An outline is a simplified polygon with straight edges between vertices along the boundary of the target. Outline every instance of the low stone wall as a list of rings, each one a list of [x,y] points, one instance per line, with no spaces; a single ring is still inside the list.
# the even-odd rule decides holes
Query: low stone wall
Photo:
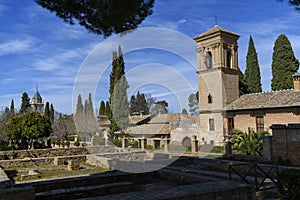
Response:
[[[85,162],[86,160],[86,155],[77,155],[75,156],[66,156],[54,157],[54,164],[57,165],[62,165],[66,164],[69,160],[73,160],[79,162]]]
[[[53,148],[45,149],[23,150],[7,151],[0,151],[0,160],[5,160],[20,159],[31,158],[50,157],[65,156],[78,155],[82,155],[89,154],[89,152],[87,148],[79,147],[77,148],[57,148],[51,149]]]
[[[0,160],[0,166],[5,168],[9,167],[24,166],[22,167],[29,166],[39,165],[42,164],[53,163],[54,159],[55,158],[51,157],[45,158],[35,158],[29,159],[31,158],[24,159],[6,160]]]

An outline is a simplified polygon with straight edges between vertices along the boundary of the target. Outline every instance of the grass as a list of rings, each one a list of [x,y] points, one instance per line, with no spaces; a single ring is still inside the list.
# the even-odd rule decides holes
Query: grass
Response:
[[[109,171],[109,169],[107,169],[92,165],[84,163],[80,163],[80,167],[79,170],[69,171],[68,172],[67,165],[64,165],[56,166],[53,164],[46,164],[37,166],[25,167],[11,167],[2,169],[6,172],[6,173],[10,179],[16,182],[21,182],[21,175],[24,174],[28,174],[28,170],[32,169],[36,169],[38,170],[40,174],[39,174],[38,178],[34,178],[28,179],[25,181],[37,180],[41,180],[57,178],[61,178],[75,176],[94,174]]]

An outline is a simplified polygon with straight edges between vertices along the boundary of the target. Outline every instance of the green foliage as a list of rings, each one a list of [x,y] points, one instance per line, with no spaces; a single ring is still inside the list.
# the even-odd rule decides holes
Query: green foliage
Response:
[[[76,114],[80,114],[83,113],[84,109],[82,102],[82,99],[80,93],[78,96],[76,108]]]
[[[146,148],[149,149],[153,149],[153,146],[151,145],[147,145]]]
[[[100,104],[99,115],[106,115],[106,111],[105,102],[102,100]]]
[[[127,90],[129,86],[125,75],[125,67],[123,55],[121,49],[120,45],[117,54],[117,52],[113,52],[112,70],[110,76],[110,86],[109,90],[110,96],[109,101],[110,99],[109,108],[109,113],[108,117],[111,122],[110,129],[111,134],[111,138],[112,138],[116,135],[113,133],[120,131],[128,126],[128,117],[129,109],[127,94]]]
[[[199,104],[197,99],[197,95],[196,93],[194,94],[195,93],[191,94],[190,95],[188,98],[188,102],[189,102],[188,104],[190,109],[189,110],[191,116],[198,116],[199,114],[198,104]]]
[[[139,24],[141,24],[145,18],[152,14],[152,8],[154,4],[154,0],[139,0],[129,1],[111,0],[107,1],[101,0],[78,0],[74,1],[58,0],[35,0],[36,3],[42,7],[54,13],[65,22],[72,25],[76,23],[85,28],[90,32],[108,37],[113,33],[121,33],[121,32],[137,28]]]
[[[155,104],[151,110],[151,114],[154,115],[158,115],[159,113],[163,114],[167,114],[168,113],[167,106],[168,108],[168,104],[166,100],[161,100],[163,101],[159,101],[155,102]]]
[[[50,111],[49,102],[46,102],[44,112],[44,116],[49,118],[50,120]]]
[[[239,72],[239,88],[240,94],[247,94],[249,93],[247,84],[245,82],[244,75],[242,71],[241,72],[240,68],[238,68]]]
[[[55,116],[54,117],[55,113],[54,108],[52,103],[50,106],[50,121],[52,125],[54,124]]]
[[[244,78],[245,82],[244,82],[247,86],[248,91],[249,93],[253,93],[262,92],[262,89],[260,72],[257,55],[252,36],[250,36],[248,47],[248,50],[246,60],[246,68]]]
[[[34,140],[40,138],[44,137],[48,137],[52,131],[51,124],[49,120],[49,119],[44,116],[42,116],[37,112],[32,112],[32,111],[22,115],[11,116],[7,124],[7,129],[8,133],[7,138],[8,140],[12,140],[15,144],[19,141],[20,141],[28,145],[29,144],[32,148],[33,142]]]
[[[138,148],[138,141],[133,141],[131,145],[133,148]]]
[[[263,148],[262,143],[262,136],[268,136],[269,134],[268,132],[262,131],[258,132],[254,132],[248,131],[249,132],[244,132],[240,130],[234,130],[234,133],[230,136],[229,140],[233,143],[233,150],[235,150],[239,153],[249,155],[262,155]]]
[[[136,96],[132,95],[130,100],[130,104],[129,109],[130,115],[133,115],[133,113],[140,113],[142,110],[143,114],[148,115],[149,113],[149,109],[144,93],[140,94],[138,90],[138,92]]]
[[[181,114],[189,115],[188,114],[188,113],[186,109],[184,107],[181,112]]]
[[[14,101],[15,100],[11,100],[10,111],[10,115],[14,115],[15,114]]]
[[[271,87],[272,85],[272,90],[280,90],[293,88],[293,82],[292,75],[293,75],[298,71],[299,67],[299,62],[297,58],[295,57],[291,44],[286,35],[282,34],[280,35],[279,35],[275,42],[272,60],[272,77],[273,75]]]
[[[21,105],[19,113],[24,114],[28,112],[30,107],[30,98],[29,98],[27,93],[25,91],[22,95],[22,98]]]
[[[288,170],[283,170],[278,173],[278,190],[282,199],[287,199],[294,200],[299,199],[300,195],[300,170],[298,169],[286,169]]]

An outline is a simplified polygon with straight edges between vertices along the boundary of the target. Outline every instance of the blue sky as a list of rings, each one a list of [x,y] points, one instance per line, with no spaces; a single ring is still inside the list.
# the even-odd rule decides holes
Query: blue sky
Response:
[[[43,100],[53,103],[56,110],[65,113],[72,113],[74,84],[86,59],[93,49],[104,41],[102,37],[89,33],[83,28],[79,26],[72,26],[65,23],[54,14],[40,7],[32,0],[0,0],[0,65],[1,73],[0,84],[0,109],[10,105],[10,101],[14,99],[15,107],[19,108],[22,93],[27,92],[31,98],[34,94],[37,83]],[[144,21],[140,27],[156,27],[172,29],[192,38],[214,26],[216,15],[218,25],[240,35],[239,44],[239,66],[243,72],[250,33],[252,35],[258,55],[264,92],[270,90],[272,53],[275,40],[282,33],[286,34],[291,42],[296,57],[300,59],[300,12],[298,13],[285,2],[277,4],[275,0],[264,1],[260,0],[245,1],[235,0],[193,0],[189,1],[173,0],[163,0],[155,2],[153,14]],[[169,52],[158,50],[143,49],[132,51],[125,55],[125,65],[128,72],[136,67],[153,63],[160,64],[177,72],[187,79],[193,90],[197,92],[197,77],[194,69],[183,59]],[[187,104],[178,106],[178,100],[172,95],[172,89],[153,84],[146,84],[136,88],[130,94],[139,90],[143,92],[150,93],[159,100],[166,99],[171,103],[169,110],[173,112],[180,112],[181,108],[188,108]],[[108,100],[108,76],[111,68],[106,68],[93,93],[95,108],[99,107],[100,100]],[[152,70],[146,73],[168,76],[168,71]],[[87,98],[87,94],[83,94],[83,98]],[[173,41],[172,46],[178,45]]]

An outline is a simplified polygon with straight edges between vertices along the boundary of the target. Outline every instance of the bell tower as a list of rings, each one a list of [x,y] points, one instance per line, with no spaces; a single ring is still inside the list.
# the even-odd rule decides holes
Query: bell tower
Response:
[[[200,133],[199,137],[204,143],[213,144],[223,141],[224,131],[224,119],[222,115],[223,109],[230,103],[239,98],[238,72],[238,46],[237,42],[239,35],[226,30],[216,25],[211,29],[199,35],[194,38],[197,44],[198,72],[199,107],[200,119]]]

